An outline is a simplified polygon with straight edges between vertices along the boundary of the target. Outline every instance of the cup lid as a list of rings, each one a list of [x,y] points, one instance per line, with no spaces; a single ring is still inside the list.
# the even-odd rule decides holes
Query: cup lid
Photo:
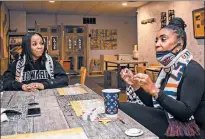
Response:
[[[118,89],[103,89],[102,92],[105,93],[113,93],[120,92],[120,90]]]

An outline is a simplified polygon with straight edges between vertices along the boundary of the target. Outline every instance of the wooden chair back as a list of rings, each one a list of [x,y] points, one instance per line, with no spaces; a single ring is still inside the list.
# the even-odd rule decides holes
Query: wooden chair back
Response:
[[[81,75],[80,80],[80,84],[84,85],[85,84],[86,74],[86,68],[85,67],[81,67],[80,72],[80,77]]]
[[[154,66],[161,66],[161,65],[157,63],[153,63],[148,65],[151,67]]]
[[[146,66],[140,66],[136,65],[135,68],[135,73],[145,73],[146,69]]]

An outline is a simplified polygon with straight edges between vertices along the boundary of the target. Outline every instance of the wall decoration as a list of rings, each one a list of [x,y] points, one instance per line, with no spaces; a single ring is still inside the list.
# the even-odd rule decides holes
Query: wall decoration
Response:
[[[143,20],[142,19],[141,24],[147,24],[147,20]]]
[[[161,28],[165,27],[166,25],[167,20],[166,13],[167,12],[161,12]]]
[[[150,19],[142,20],[141,23],[142,24],[152,23],[155,22],[155,18],[148,18]]]
[[[168,10],[168,20],[170,21],[175,17],[175,13],[174,10]]]
[[[22,36],[18,35],[12,35],[14,36],[9,36],[9,45],[8,43],[9,49],[9,61],[11,64],[14,60],[18,59],[19,54],[22,52],[21,43],[22,45],[22,40],[23,34]]]
[[[57,36],[53,36],[51,37],[52,43],[52,50],[57,50],[57,45],[58,37]]]
[[[102,50],[117,49],[117,30],[115,29],[92,29],[91,32],[91,46],[90,44],[91,50]]]
[[[43,36],[44,44],[44,45],[48,50],[48,36]]]
[[[193,17],[193,22],[194,36],[196,39],[200,39],[205,38],[205,13],[204,8],[199,8],[201,9],[197,9],[192,11]]]

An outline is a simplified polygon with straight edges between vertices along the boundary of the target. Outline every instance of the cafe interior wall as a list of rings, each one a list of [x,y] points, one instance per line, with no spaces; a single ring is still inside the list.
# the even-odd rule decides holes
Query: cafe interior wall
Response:
[[[194,38],[193,27],[192,11],[196,9],[198,9],[204,7],[204,2],[202,1],[175,1],[173,2],[151,2],[137,9],[138,13],[138,40],[140,58],[146,60],[150,63],[157,63],[157,62],[155,54],[155,39],[158,31],[160,30],[161,26],[161,12],[166,12],[167,17],[168,15],[168,10],[174,10],[175,12],[175,17],[180,17],[184,20],[187,25],[186,29],[185,30],[187,34],[187,48],[190,50],[194,57],[194,61],[195,60],[198,62],[204,67],[204,39],[196,39]],[[141,24],[141,20],[145,20],[150,18],[155,18],[156,22],[153,23]],[[168,17],[167,19],[167,24],[168,22]]]
[[[111,50],[90,50],[89,58],[88,62],[89,61],[93,58],[100,58],[101,53],[102,54],[117,54],[121,53],[126,54],[132,54],[134,44],[136,44],[137,38],[137,34],[136,17],[128,17],[100,16],[96,16],[96,24],[89,24],[87,25],[88,29],[88,33],[91,29],[117,29],[117,49]],[[34,23],[36,20],[37,24],[44,25],[59,25],[62,23],[65,25],[83,25],[83,17],[85,17],[85,16],[77,15],[64,15],[44,14],[27,14],[27,19],[26,17],[27,24],[27,28],[30,28],[34,27]],[[88,38],[88,44],[91,44],[90,43],[90,38]],[[92,16],[87,16],[88,17],[94,17]],[[89,45],[87,46],[90,47]]]

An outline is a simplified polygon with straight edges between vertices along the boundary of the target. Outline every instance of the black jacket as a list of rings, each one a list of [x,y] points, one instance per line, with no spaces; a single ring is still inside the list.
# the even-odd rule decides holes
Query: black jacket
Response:
[[[191,117],[193,114],[196,122],[201,129],[205,130],[205,93],[204,82],[205,84],[204,75],[204,70],[198,63],[193,60],[187,65],[182,78],[177,90],[177,100],[174,99],[168,96],[167,94],[163,93],[163,89],[164,89],[169,77],[169,75],[167,76],[165,80],[162,81],[161,90],[158,95],[157,102],[168,112],[176,118],[180,120],[180,121],[184,121]],[[145,105],[152,107],[153,107],[152,98],[151,96],[140,88],[140,89],[136,91],[136,93]]]
[[[11,90],[13,91],[18,90],[22,90],[22,85],[24,84],[28,84],[34,82],[42,83],[44,85],[44,89],[53,88],[63,87],[68,85],[68,78],[65,72],[61,66],[58,61],[53,60],[54,70],[54,79],[51,79],[47,71],[46,70],[45,66],[42,66],[41,61],[41,59],[39,59],[34,63],[32,65],[33,67],[26,65],[23,72],[23,79],[21,83],[16,81],[15,82],[16,67],[17,61],[14,61],[14,62],[10,64],[8,69],[4,74],[4,80],[3,82],[4,90]]]

